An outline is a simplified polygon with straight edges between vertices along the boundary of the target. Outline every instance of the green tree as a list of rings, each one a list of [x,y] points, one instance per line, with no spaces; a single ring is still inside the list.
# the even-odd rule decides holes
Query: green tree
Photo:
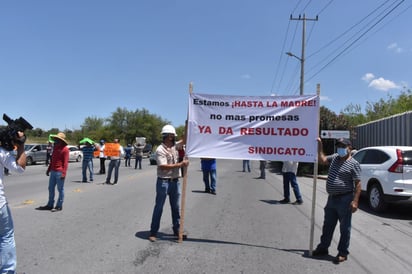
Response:
[[[403,90],[396,101],[396,104],[394,104],[393,109],[394,114],[400,113],[412,110],[412,91],[410,90]]]
[[[357,125],[362,124],[367,122],[367,118],[366,117],[362,112],[360,105],[358,104],[354,105],[352,103],[345,107],[345,109],[340,113],[345,116],[347,121],[348,121],[349,125],[351,128]]]

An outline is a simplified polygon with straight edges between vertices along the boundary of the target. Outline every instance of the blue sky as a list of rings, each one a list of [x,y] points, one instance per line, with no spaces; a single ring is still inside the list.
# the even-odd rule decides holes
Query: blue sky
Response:
[[[321,84],[321,104],[337,113],[350,104],[359,104],[364,111],[367,102],[375,102],[390,95],[396,96],[404,89],[410,89],[412,72],[412,37],[410,29],[412,25],[412,10],[410,1],[360,0],[335,1],[261,0],[74,0],[68,1],[46,0],[2,0],[0,4],[0,84],[2,111],[14,119],[22,115],[36,128],[79,129],[86,117],[107,118],[119,107],[132,111],[143,108],[170,121],[176,126],[183,125],[186,118],[189,82],[193,82],[194,92],[213,94],[242,95],[299,95],[299,87],[302,28],[302,20],[289,20],[300,15],[313,20],[318,14],[318,21],[306,21],[305,74],[304,94],[316,94],[316,84]],[[291,52],[299,58],[289,57],[285,52]]]

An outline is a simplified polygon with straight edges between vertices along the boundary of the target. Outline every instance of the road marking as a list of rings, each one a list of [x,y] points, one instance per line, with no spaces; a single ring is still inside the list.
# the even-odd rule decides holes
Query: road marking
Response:
[[[23,203],[23,205],[29,205],[34,203],[34,200],[25,200]]]

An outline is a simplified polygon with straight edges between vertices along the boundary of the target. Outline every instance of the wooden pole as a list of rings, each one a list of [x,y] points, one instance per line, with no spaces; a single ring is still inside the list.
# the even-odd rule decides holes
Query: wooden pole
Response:
[[[181,200],[181,204],[180,223],[178,241],[180,243],[182,243],[183,239],[184,227],[185,205],[186,197],[187,175],[187,167],[183,167],[183,175],[182,173],[183,179],[182,191]],[[188,114],[185,123],[184,141],[184,144],[186,144],[187,137],[188,123]],[[189,93],[191,94],[193,91],[193,85],[192,81],[189,85]]]
[[[310,236],[309,251],[309,256],[312,256],[314,237],[315,218],[316,200],[317,183],[318,171],[318,156],[317,154],[316,159],[314,164],[313,181],[313,188],[312,199],[311,220]],[[320,84],[317,84],[317,95],[320,96]],[[319,133],[319,123],[320,117],[319,117],[317,123],[318,123],[317,128]],[[319,110],[318,115],[318,117],[320,115]],[[317,147],[318,145],[317,141],[316,139]]]

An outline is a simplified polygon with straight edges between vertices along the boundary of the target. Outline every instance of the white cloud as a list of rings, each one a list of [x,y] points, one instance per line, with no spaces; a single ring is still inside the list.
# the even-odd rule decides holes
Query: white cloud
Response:
[[[325,96],[320,95],[322,96],[320,96],[320,101],[324,102],[331,101],[332,101],[329,97]]]
[[[366,73],[361,79],[366,82],[370,84],[367,86],[378,90],[387,91],[391,89],[401,88],[400,87],[400,86],[393,82],[393,81],[385,79],[382,77],[376,78],[374,74],[372,73]]]
[[[404,50],[400,47],[399,47],[397,43],[391,43],[387,48],[387,49],[396,53],[402,53]]]
[[[399,86],[395,83],[393,81],[384,79],[385,78],[380,77],[380,78],[373,79],[369,84],[369,87],[384,91],[389,91],[387,90],[399,88]]]
[[[372,81],[375,77],[373,73],[366,73],[361,79],[368,83]]]

